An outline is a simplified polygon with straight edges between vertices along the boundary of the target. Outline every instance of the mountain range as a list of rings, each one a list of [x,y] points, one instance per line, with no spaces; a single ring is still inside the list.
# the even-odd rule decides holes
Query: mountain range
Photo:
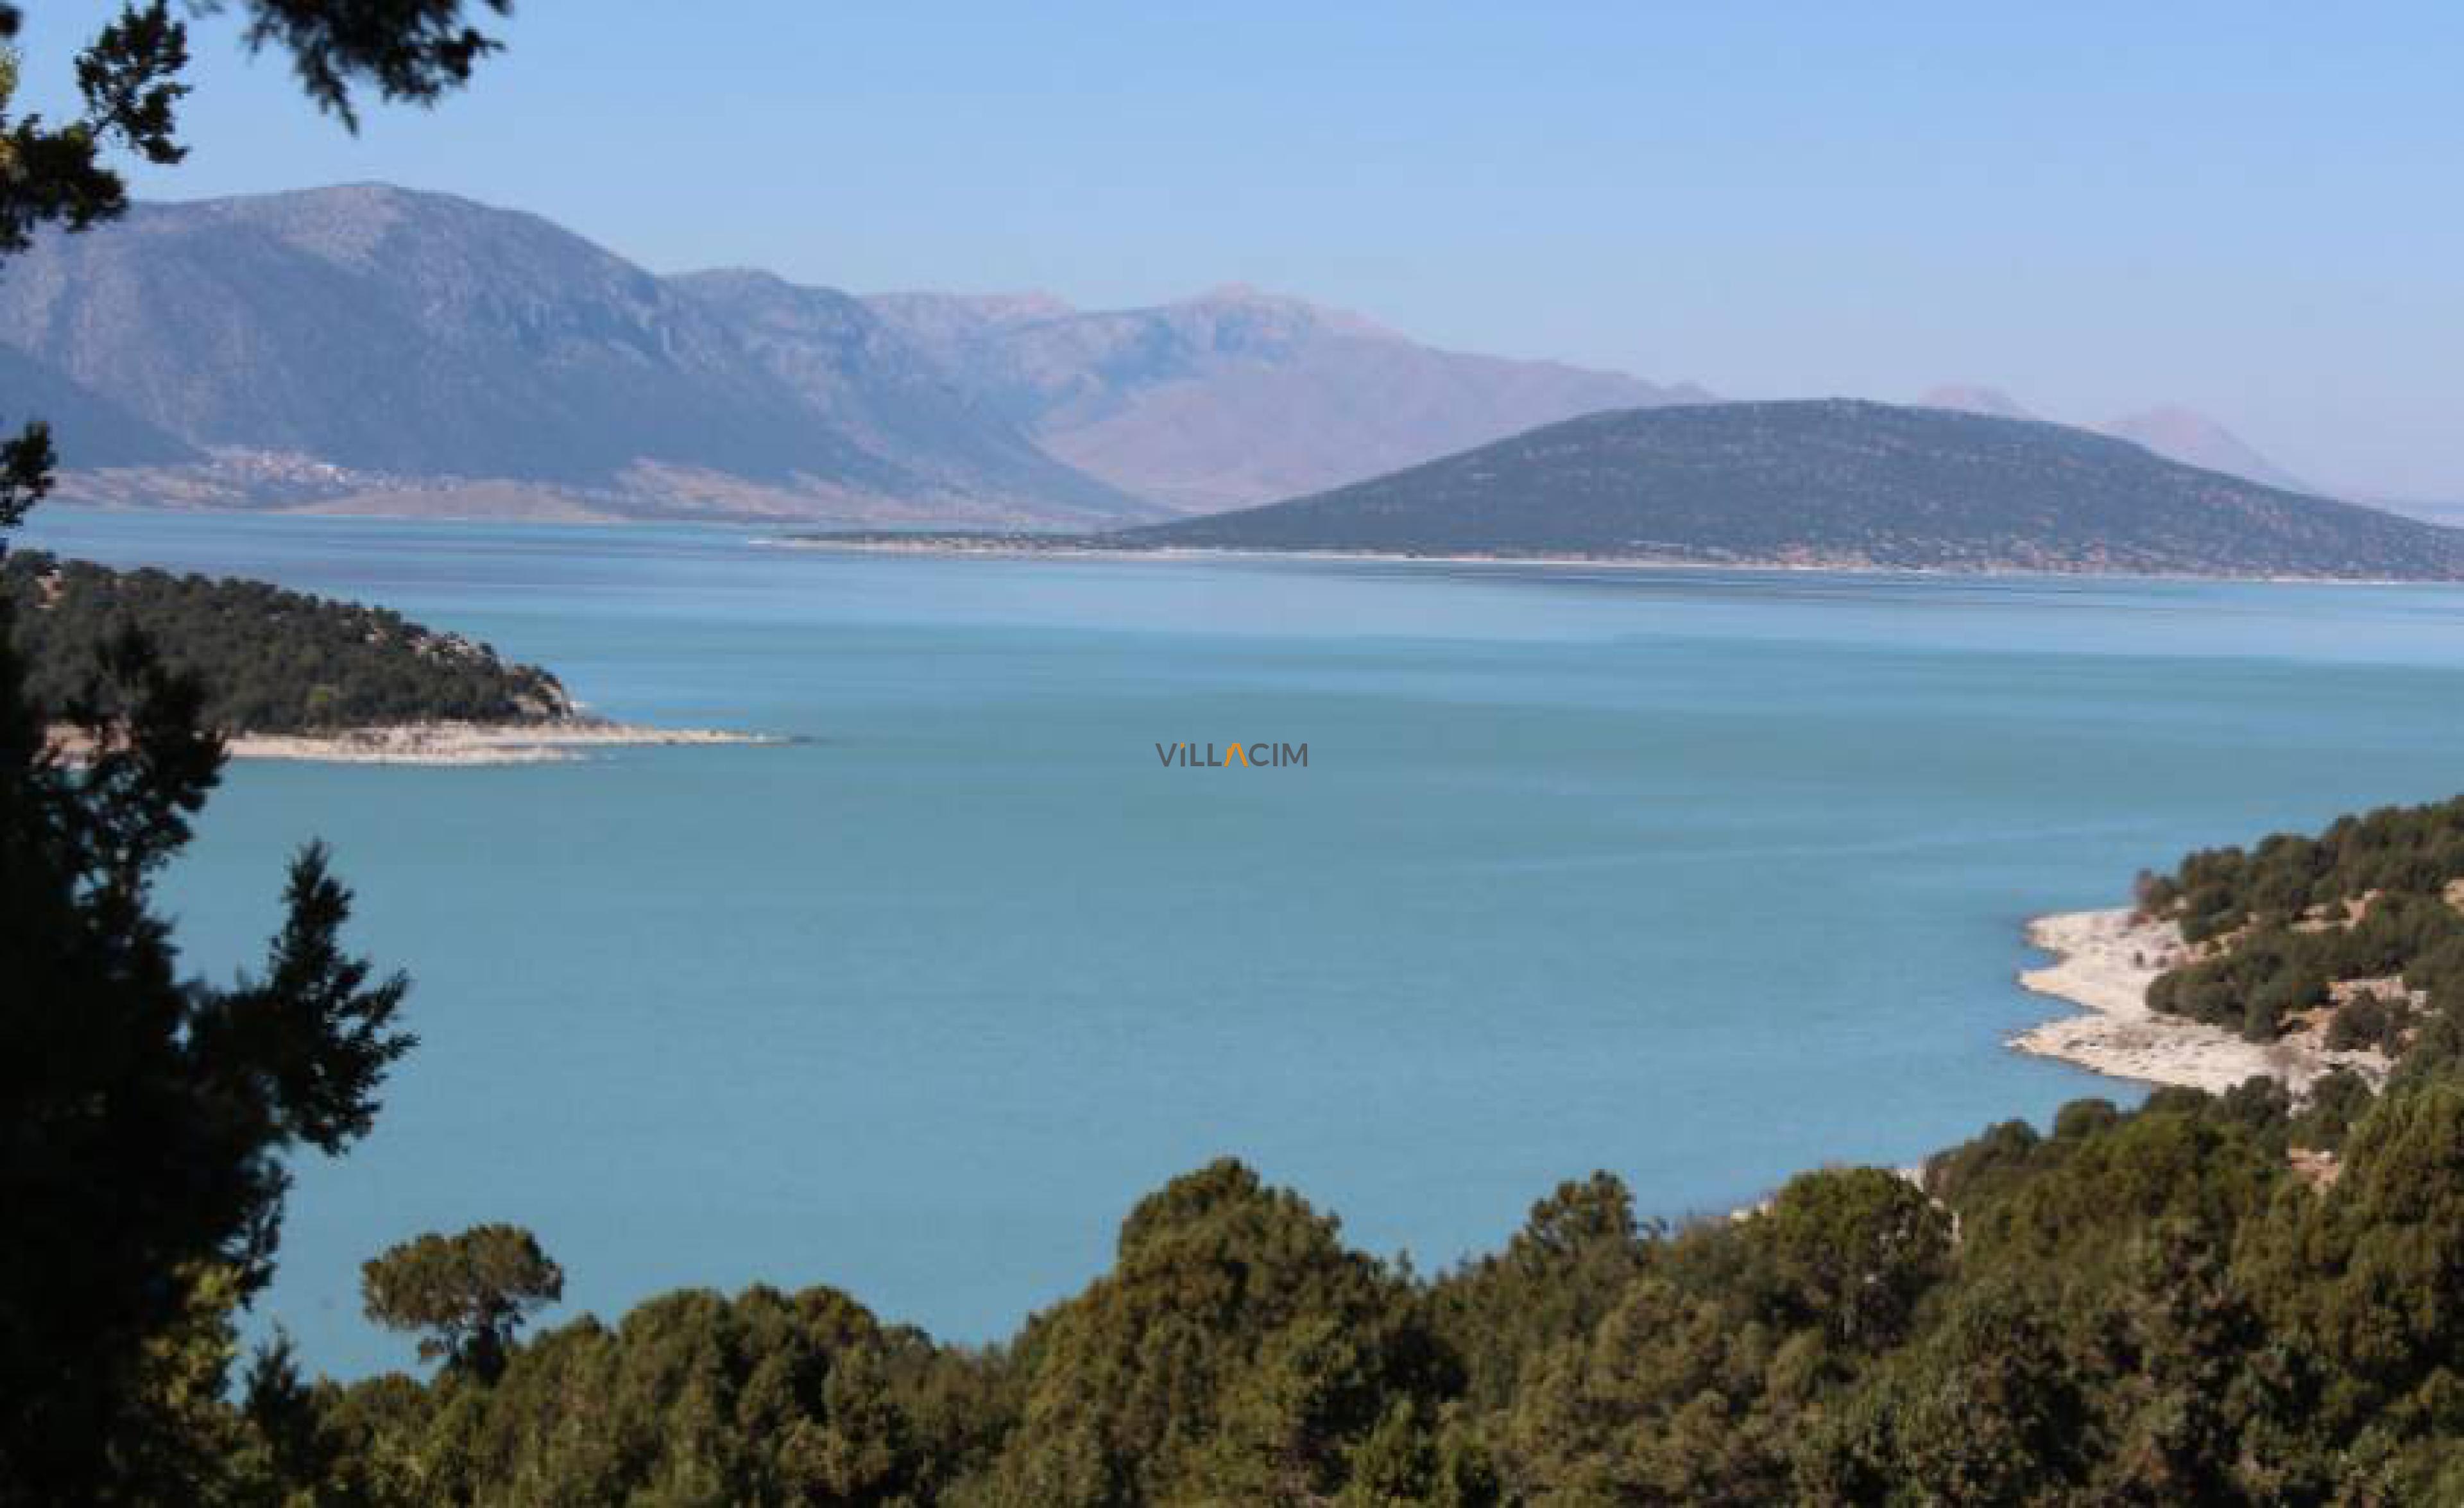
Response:
[[[55,423],[69,498],[109,503],[537,517],[707,518],[824,527],[1103,533],[1236,509],[1221,523],[1162,528],[1155,539],[1391,538],[1398,547],[1592,552],[1667,543],[1690,559],[1793,552],[1890,563],[1951,561],[2400,574],[2390,564],[2438,551],[2337,514],[2218,423],[2183,409],[2155,409],[2079,432],[2044,424],[1994,388],[1937,388],[1922,409],[1718,403],[1700,389],[1611,372],[1435,349],[1350,313],[1237,285],[1153,307],[1085,311],[1047,295],[850,294],[741,268],[660,277],[538,216],[378,184],[136,208],[124,219],[77,235],[47,234],[0,275],[0,424],[38,415]],[[2039,502],[2049,533],[2031,543],[1989,526],[1944,492],[1894,513],[1875,487],[1948,485],[1922,455]],[[1925,412],[2024,427],[1994,459],[1947,460],[1982,432],[1922,428]],[[1467,483],[1485,466],[1542,489],[1529,507]],[[1408,496],[1419,508],[1408,539],[1370,523]],[[1681,435],[1724,450],[1733,472],[1668,449]],[[2238,551],[2204,531],[2227,517],[2255,532]],[[1859,428],[1886,464],[1859,465],[1841,435]],[[1802,526],[1761,513],[1784,483]],[[1678,477],[1703,491],[1696,507],[1667,493]],[[2064,506],[2056,482],[2104,489]]]
[[[720,315],[696,279],[661,279],[541,219],[437,195],[359,187],[133,210],[123,220],[78,235],[48,234],[0,277],[0,345],[209,456],[163,477],[159,447],[64,453],[70,466],[146,469],[88,485],[252,503],[429,498],[446,509],[515,494],[584,511],[813,517],[900,503],[935,516],[1010,521],[1058,517],[1103,523],[1157,512],[1061,463],[947,385],[859,303],[816,291],[759,326]]]
[[[1504,437],[1545,422],[1600,410],[1708,400],[1700,388],[1658,386],[1614,372],[1429,349],[1356,316],[1235,285],[1167,306],[1081,313],[1045,298],[982,299],[932,294],[889,295],[867,300],[952,373],[1060,458],[1125,490],[1184,512],[1209,512],[1323,489]]]
[[[863,299],[747,270],[658,277],[541,218],[443,195],[367,185],[138,208],[122,220],[76,235],[47,234],[0,279],[0,419],[39,412],[59,426],[71,495],[94,500],[412,511],[770,519],[818,522],[1089,528],[1319,490],[1592,410],[1703,396],[1606,372],[1435,350],[1340,312],[1239,288],[1149,309],[1089,313],[1043,298],[910,294]]]
[[[2285,490],[2308,493],[2319,490],[2271,461],[2215,419],[2180,405],[2163,405],[2082,428],[2140,445],[2166,458]],[[1931,389],[1920,401],[1922,406],[2013,419],[2040,418],[1997,388],[1969,385],[1948,385]]]
[[[2163,459],[2139,444],[2065,426],[1932,407],[1904,408],[1845,399],[1669,407],[1584,416],[1359,484],[1276,504],[1133,529],[1117,538],[1129,545],[1990,570],[2004,569],[2464,581],[2464,533]]]

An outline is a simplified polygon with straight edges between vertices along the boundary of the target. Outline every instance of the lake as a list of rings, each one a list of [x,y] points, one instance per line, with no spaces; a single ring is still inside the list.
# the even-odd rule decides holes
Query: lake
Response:
[[[1433,1268],[1499,1245],[1556,1180],[1612,1168],[1660,1215],[1727,1209],[1820,1163],[1906,1164],[1991,1121],[2133,1090],[2001,1046],[2054,1007],[2015,988],[2029,915],[2121,901],[2136,869],[2379,802],[2439,799],[2464,787],[2464,593],[2429,588],[1260,561],[1032,561],[845,555],[774,547],[749,532],[41,511],[22,543],[95,558],[249,575],[390,606],[549,666],[609,717],[792,735],[787,746],[626,749],[567,765],[455,769],[237,765],[165,889],[191,966],[214,977],[247,965],[275,925],[284,855],[321,835],[360,895],[354,943],[418,981],[407,1013],[423,1043],[393,1077],[376,1132],[341,1162],[300,1164],[275,1284],[259,1308],[340,1375],[409,1364],[409,1347],[359,1318],[357,1264],[406,1235],[492,1219],[528,1224],[568,1272],[566,1314],[620,1310],[669,1286],[829,1283],[945,1338],[993,1340],[1106,1267],[1118,1219],[1143,1191],[1222,1153],[1341,1213],[1353,1242]],[[1160,745],[1307,744],[1307,765],[1181,767]]]

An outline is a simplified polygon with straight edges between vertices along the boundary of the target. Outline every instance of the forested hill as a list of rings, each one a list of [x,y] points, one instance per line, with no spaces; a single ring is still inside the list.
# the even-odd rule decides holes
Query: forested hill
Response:
[[[2137,445],[2046,422],[1840,400],[1685,406],[1605,413],[1571,420],[1362,483],[1264,507],[1124,531],[1124,542],[1223,547],[1963,568],[2421,580],[2464,580],[2464,533],[2163,460]]]
[[[534,666],[505,663],[489,646],[412,623],[388,610],[323,599],[260,583],[145,570],[123,571],[33,551],[11,551],[0,564],[0,582],[12,610],[15,640],[28,660],[30,688],[36,705],[65,706],[93,668],[97,652],[122,624],[146,632],[173,667],[196,672],[208,687],[207,719],[225,732],[292,733],[427,721],[523,722],[571,717],[574,704],[553,674]]]

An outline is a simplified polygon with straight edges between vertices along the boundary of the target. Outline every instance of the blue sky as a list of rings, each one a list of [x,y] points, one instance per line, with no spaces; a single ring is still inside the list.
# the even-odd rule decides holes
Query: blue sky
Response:
[[[177,198],[377,178],[539,211],[658,271],[743,263],[845,288],[1045,289],[1089,306],[1154,301],[1242,280],[1355,309],[1435,344],[1612,366],[1746,397],[1843,392],[1903,400],[1941,381],[1998,385],[2047,416],[2086,421],[2167,400],[2211,411],[2298,474],[2360,492],[2464,499],[2464,6],[1439,5],[865,5],[725,0],[695,7],[526,0],[474,89],[434,112],[375,111],[357,140],[318,120],[272,56],[244,60],[230,17],[202,20],[188,165],[138,178],[146,193]],[[29,15],[30,95],[57,88],[67,49],[107,8],[58,0]]]

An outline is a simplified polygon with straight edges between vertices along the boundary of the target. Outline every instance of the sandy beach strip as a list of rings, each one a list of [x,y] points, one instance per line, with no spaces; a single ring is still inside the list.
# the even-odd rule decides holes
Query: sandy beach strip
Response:
[[[2043,916],[2028,924],[2028,941],[2056,957],[2056,963],[2019,974],[2022,987],[2081,1007],[2085,1012],[2044,1023],[2009,1039],[2016,1050],[2071,1063],[2109,1076],[2218,1093],[2255,1076],[2279,1079],[2298,1093],[2334,1068],[2349,1067],[2375,1080],[2385,1077],[2387,1060],[2373,1051],[2328,1052],[2313,1031],[2291,1032],[2272,1043],[2255,1043],[2220,1027],[2154,1012],[2147,1004],[2147,989],[2158,976],[2189,958],[2176,923],[2143,919],[2127,908]]]

